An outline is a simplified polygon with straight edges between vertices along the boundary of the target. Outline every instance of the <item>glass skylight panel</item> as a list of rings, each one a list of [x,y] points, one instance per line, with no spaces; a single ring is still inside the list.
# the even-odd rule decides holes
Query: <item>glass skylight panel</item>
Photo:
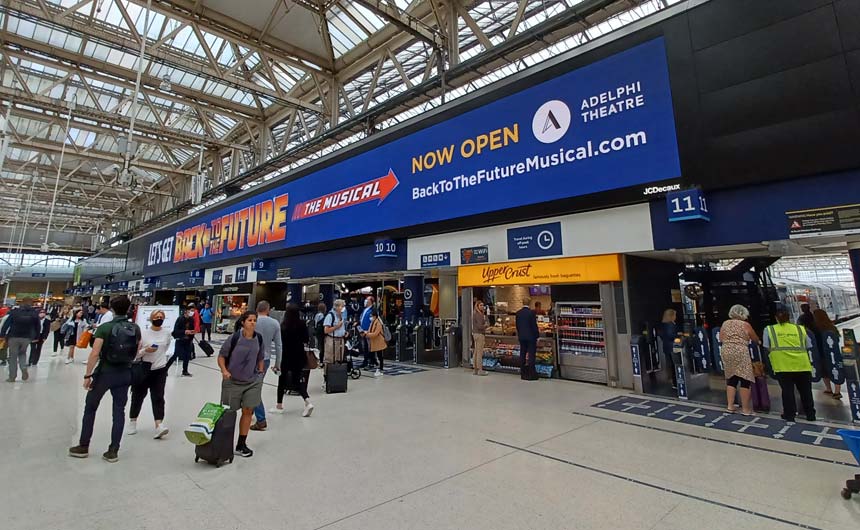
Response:
[[[369,28],[372,28],[377,31],[383,28],[386,24],[386,22],[366,8],[359,4],[350,3],[346,8],[356,18],[364,25]]]

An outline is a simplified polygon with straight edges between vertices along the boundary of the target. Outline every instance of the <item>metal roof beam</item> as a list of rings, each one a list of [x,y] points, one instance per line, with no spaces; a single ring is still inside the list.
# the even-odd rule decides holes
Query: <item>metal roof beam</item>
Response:
[[[203,29],[210,33],[256,51],[261,54],[269,55],[276,59],[304,69],[313,67],[330,74],[333,70],[333,65],[325,58],[271,36],[270,34],[264,35],[260,29],[249,26],[203,5],[199,2],[187,0],[153,0],[152,9],[168,17],[189,23],[195,22]],[[147,0],[130,0],[138,5],[145,6]]]
[[[22,46],[11,46],[3,42],[0,46],[0,53],[5,56],[14,57],[38,64],[66,71],[72,69],[81,77],[102,82],[133,92],[134,84],[127,74],[115,75],[102,69],[85,64],[83,70],[79,61],[66,60],[60,57],[49,57],[38,50]],[[220,100],[207,99],[203,101],[182,97],[172,92],[166,92],[142,85],[140,91],[144,94],[188,106],[194,103],[202,104],[212,111],[230,118],[236,121],[252,118],[256,119],[256,113],[249,113],[248,109],[252,107],[246,107],[238,112],[220,105]],[[23,83],[23,79],[19,79],[19,83]],[[117,98],[121,94],[115,94]],[[29,88],[24,89],[29,92]]]
[[[30,150],[39,151],[47,153],[57,153],[61,152],[63,144],[39,139],[24,141],[14,139],[9,142],[9,146]],[[197,171],[189,170],[177,169],[171,166],[150,161],[143,159],[134,159],[133,165],[142,169],[146,169],[166,174],[193,175]],[[124,158],[118,154],[101,151],[90,150],[80,151],[81,152],[70,151],[67,156],[73,156],[77,158],[83,158],[98,161],[105,161],[120,164],[124,164]]]
[[[147,59],[160,61],[166,65],[191,74],[200,75],[225,84],[267,97],[286,105],[296,105],[318,113],[323,112],[319,107],[288,96],[281,97],[275,91],[238,77],[225,78],[217,67],[217,62],[209,51],[208,55],[213,64],[207,65],[206,61],[191,60],[165,50],[165,47],[146,49]],[[104,31],[82,21],[75,20],[72,16],[61,17],[59,7],[56,13],[48,17],[41,10],[19,0],[9,0],[13,10],[33,17],[45,19],[70,31],[97,42],[107,43],[129,54],[137,55],[138,51],[129,46],[128,37],[115,31]],[[208,51],[197,24],[192,24],[205,51]],[[7,40],[14,41],[19,36],[12,34],[8,34]],[[173,89],[178,92],[183,87],[174,82]],[[159,82],[148,81],[147,84],[158,86]],[[60,48],[50,47],[55,51]]]
[[[422,22],[419,18],[414,17],[409,14],[386,2],[382,2],[378,0],[355,0],[355,3],[360,4],[407,33],[437,48],[444,49],[447,44],[447,40],[445,36],[431,26]]]
[[[135,132],[140,133],[146,138],[152,141],[161,141],[178,147],[198,149],[200,144],[211,145],[222,147],[233,147],[231,143],[212,137],[208,137],[138,120],[135,125]],[[64,115],[68,112],[68,107],[63,101],[43,96],[31,96],[19,90],[0,85],[0,97],[7,99],[14,103],[23,103],[29,106],[43,109],[46,113],[40,113],[21,108],[15,108],[14,115],[36,120],[51,120],[57,116]],[[107,131],[101,126],[79,121],[75,118],[83,118],[94,121],[105,126],[121,128],[111,131],[115,133],[123,133],[128,127],[128,119],[121,115],[104,111],[98,111],[86,106],[78,105],[72,114],[72,122],[76,128],[102,133]]]

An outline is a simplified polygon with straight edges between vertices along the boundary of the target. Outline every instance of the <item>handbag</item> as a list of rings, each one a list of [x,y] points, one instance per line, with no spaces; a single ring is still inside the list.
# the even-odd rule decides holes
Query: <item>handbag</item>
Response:
[[[81,335],[76,344],[76,348],[86,348],[90,346],[90,341],[93,336],[92,331],[86,329]]]
[[[150,370],[150,365],[141,361],[136,361],[131,364],[131,385],[134,386],[141,384],[146,378]]]
[[[63,325],[63,321],[62,323],[59,319],[55,319],[57,320],[52,321],[50,325],[50,331],[52,332],[56,332],[60,330]]]
[[[319,364],[316,356],[312,350],[305,349],[306,359],[306,368],[312,370],[318,368]]]

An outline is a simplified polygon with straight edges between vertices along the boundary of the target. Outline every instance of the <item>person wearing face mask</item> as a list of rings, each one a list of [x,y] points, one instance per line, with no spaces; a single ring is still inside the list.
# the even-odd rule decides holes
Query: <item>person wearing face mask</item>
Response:
[[[172,365],[173,361],[177,358],[183,362],[182,373],[182,377],[190,377],[193,375],[187,370],[192,356],[194,345],[194,336],[200,331],[196,328],[194,318],[195,312],[193,308],[189,308],[177,319],[171,336],[176,339],[174,354],[167,364],[168,368]]]
[[[374,306],[374,297],[368,296],[365,300],[364,307],[359,320],[359,333],[361,337],[359,344],[364,354],[364,360],[360,368],[365,369],[371,369],[376,366],[376,354],[372,352],[369,344],[369,340],[365,335],[370,331],[370,327],[372,322],[372,318],[371,314]]]
[[[151,325],[141,330],[141,339],[137,356],[135,360],[142,362],[144,375],[143,379],[131,387],[130,423],[127,431],[128,435],[135,435],[137,431],[137,421],[145,397],[149,392],[155,425],[155,432],[154,439],[162,439],[170,432],[163,421],[165,413],[165,401],[164,396],[168,370],[166,354],[172,339],[170,330],[163,328],[165,313],[161,310],[155,310],[150,315],[150,321]]]
[[[47,318],[47,314],[45,310],[41,309],[38,314],[39,320],[39,336],[31,343],[30,347],[29,366],[36,366],[39,362],[45,340],[47,340],[51,333],[51,321]]]

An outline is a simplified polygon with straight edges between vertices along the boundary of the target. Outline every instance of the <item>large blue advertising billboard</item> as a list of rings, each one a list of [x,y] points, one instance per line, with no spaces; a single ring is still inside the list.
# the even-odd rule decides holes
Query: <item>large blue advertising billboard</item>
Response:
[[[681,176],[664,40],[658,38],[438,123],[229,206],[180,223],[147,240],[146,272],[166,264],[188,263],[190,269],[204,263],[423,224],[634,186]]]

